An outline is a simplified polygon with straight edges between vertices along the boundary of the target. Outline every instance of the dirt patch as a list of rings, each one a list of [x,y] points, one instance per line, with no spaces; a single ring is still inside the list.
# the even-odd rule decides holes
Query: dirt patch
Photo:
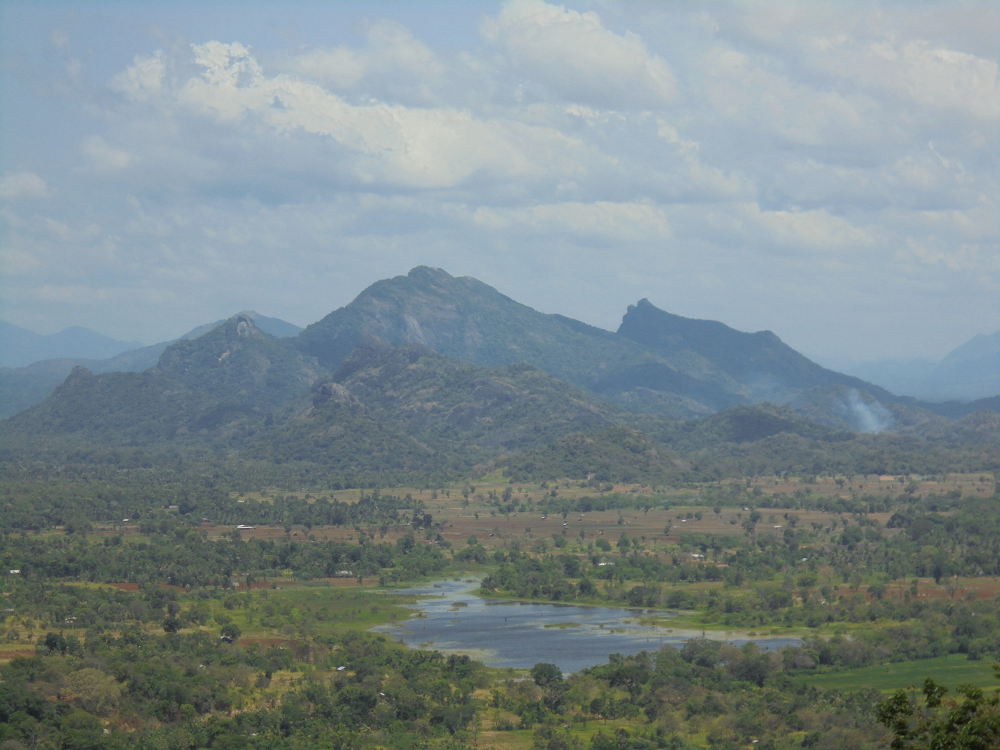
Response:
[[[246,646],[255,645],[265,648],[276,647],[293,648],[300,643],[294,640],[279,638],[253,637],[241,637],[239,640],[240,645]]]
[[[1000,595],[1000,577],[966,577],[944,578],[938,584],[931,578],[918,578],[915,584],[911,581],[890,583],[885,586],[885,597],[890,598],[903,598],[907,596],[928,600],[952,599],[957,600],[977,599],[993,599]]]
[[[34,656],[36,652],[34,648],[24,648],[10,649],[0,648],[0,661],[10,661],[17,658],[30,658]]]

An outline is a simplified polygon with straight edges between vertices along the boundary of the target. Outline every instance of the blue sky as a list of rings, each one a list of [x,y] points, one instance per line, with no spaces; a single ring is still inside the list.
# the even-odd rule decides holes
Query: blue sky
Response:
[[[680,315],[721,320],[743,330],[769,329],[806,354],[828,361],[941,355],[975,335],[1000,330],[1000,4],[957,2],[503,2],[36,2],[0,1],[0,318],[43,333],[81,324],[117,337],[153,342],[249,307],[303,325],[348,302],[366,285],[423,263],[479,278],[525,304],[614,330],[628,305],[643,297]]]

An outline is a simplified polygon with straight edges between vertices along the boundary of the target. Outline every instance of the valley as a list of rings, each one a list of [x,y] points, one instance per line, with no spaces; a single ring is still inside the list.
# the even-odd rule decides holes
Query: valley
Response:
[[[931,678],[954,689],[958,679],[992,692],[1000,683],[989,667],[999,623],[1000,570],[976,570],[967,548],[985,545],[977,559],[996,561],[997,518],[993,475],[983,473],[934,476],[751,477],[674,487],[572,480],[520,483],[498,476],[437,487],[295,491],[276,488],[230,493],[234,513],[227,524],[155,504],[130,520],[5,531],[4,567],[18,563],[21,573],[3,578],[5,608],[0,655],[8,683],[31,662],[48,665],[25,690],[61,689],[64,704],[81,708],[118,736],[119,721],[143,727],[119,736],[122,742],[178,741],[211,718],[219,737],[282,736],[265,728],[268,714],[326,684],[336,697],[353,685],[393,697],[390,664],[357,670],[357,664],[388,658],[402,648],[367,630],[403,627],[414,601],[406,586],[452,574],[482,582],[482,594],[535,601],[636,607],[634,625],[645,631],[649,657],[592,648],[592,668],[561,676],[558,702],[549,685],[524,686],[524,670],[460,667],[461,648],[409,674],[471,669],[465,719],[431,742],[443,723],[416,730],[393,709],[396,738],[377,732],[378,742],[391,744],[417,733],[426,745],[531,748],[552,731],[580,747],[600,746],[599,734],[663,739],[667,747],[701,747],[740,733],[690,706],[681,720],[668,701],[637,715],[614,701],[644,699],[644,682],[620,682],[612,670],[629,668],[652,680],[657,641],[687,634],[691,645],[665,647],[679,655],[670,681],[695,679],[725,704],[763,690],[800,702],[822,700],[878,689],[884,696]],[[181,703],[145,705],[113,656],[127,638],[142,649],[130,652],[143,663],[165,648],[209,662],[222,656],[232,668],[212,667],[223,695],[188,714]],[[715,638],[790,639],[797,644],[772,653],[717,643],[710,659],[695,653],[702,634]],[[82,668],[117,676],[102,704],[66,688]],[[886,734],[870,712],[879,699],[867,698],[867,709],[840,707],[855,713],[853,738],[875,748]],[[355,510],[348,523],[294,523],[289,513],[328,512],[335,502]],[[809,733],[779,721],[765,734],[775,747],[797,747]],[[335,713],[338,735],[355,744],[368,714]],[[313,742],[331,727],[317,703],[300,719]],[[921,571],[920,550],[941,552],[940,571]],[[546,630],[551,637],[583,635],[582,620]],[[757,678],[739,677],[751,659],[763,659]],[[463,607],[451,604],[446,618],[463,618]],[[280,524],[266,521],[275,509],[286,516]],[[500,644],[495,637],[480,644],[487,650]],[[579,693],[595,696],[575,708]],[[129,557],[131,573],[114,562]],[[973,631],[959,624],[980,617]],[[633,628],[623,621],[608,632]],[[899,511],[914,514],[904,525]]]
[[[475,280],[420,266],[405,276],[380,281],[309,328],[293,331],[246,312],[162,347],[155,362],[135,371],[74,368],[46,399],[0,422],[0,746],[59,748],[580,748],[877,748],[903,736],[926,745],[958,722],[978,741],[996,730],[1000,679],[991,665],[1000,658],[1000,416],[986,401],[954,414],[817,366],[768,332],[744,333],[717,322],[684,319],[639,301],[614,333],[530,309]],[[417,592],[459,586],[441,613],[412,620]],[[531,627],[488,631],[475,620],[492,612],[531,613]]]

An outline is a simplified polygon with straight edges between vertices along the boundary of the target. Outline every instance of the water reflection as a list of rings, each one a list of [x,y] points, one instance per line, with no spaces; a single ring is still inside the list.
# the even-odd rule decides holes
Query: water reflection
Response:
[[[449,580],[402,592],[424,597],[414,605],[418,615],[405,622],[376,628],[412,647],[467,654],[492,666],[529,668],[539,662],[555,663],[567,674],[605,661],[610,653],[631,654],[668,645],[679,647],[690,638],[702,636],[702,631],[663,628],[639,624],[638,620],[647,610],[553,604],[526,603],[476,597],[477,581]],[[706,637],[722,639],[738,645],[752,640],[765,649],[774,649],[801,643],[795,638],[750,638],[747,634],[707,632]]]

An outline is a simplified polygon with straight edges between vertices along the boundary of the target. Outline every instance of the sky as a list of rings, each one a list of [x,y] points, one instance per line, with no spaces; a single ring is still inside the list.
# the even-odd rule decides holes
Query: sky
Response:
[[[937,0],[801,2],[379,0],[308,2],[94,0],[83,2],[0,0],[0,319],[45,334],[78,324],[121,339],[151,342],[171,339],[200,324],[250,309],[304,326],[348,303],[369,284],[424,264],[478,278],[524,304],[614,331],[629,305],[643,298],[674,314],[722,321],[740,330],[772,330],[791,346],[825,363],[943,355],[975,335],[1000,330],[1000,3]]]

